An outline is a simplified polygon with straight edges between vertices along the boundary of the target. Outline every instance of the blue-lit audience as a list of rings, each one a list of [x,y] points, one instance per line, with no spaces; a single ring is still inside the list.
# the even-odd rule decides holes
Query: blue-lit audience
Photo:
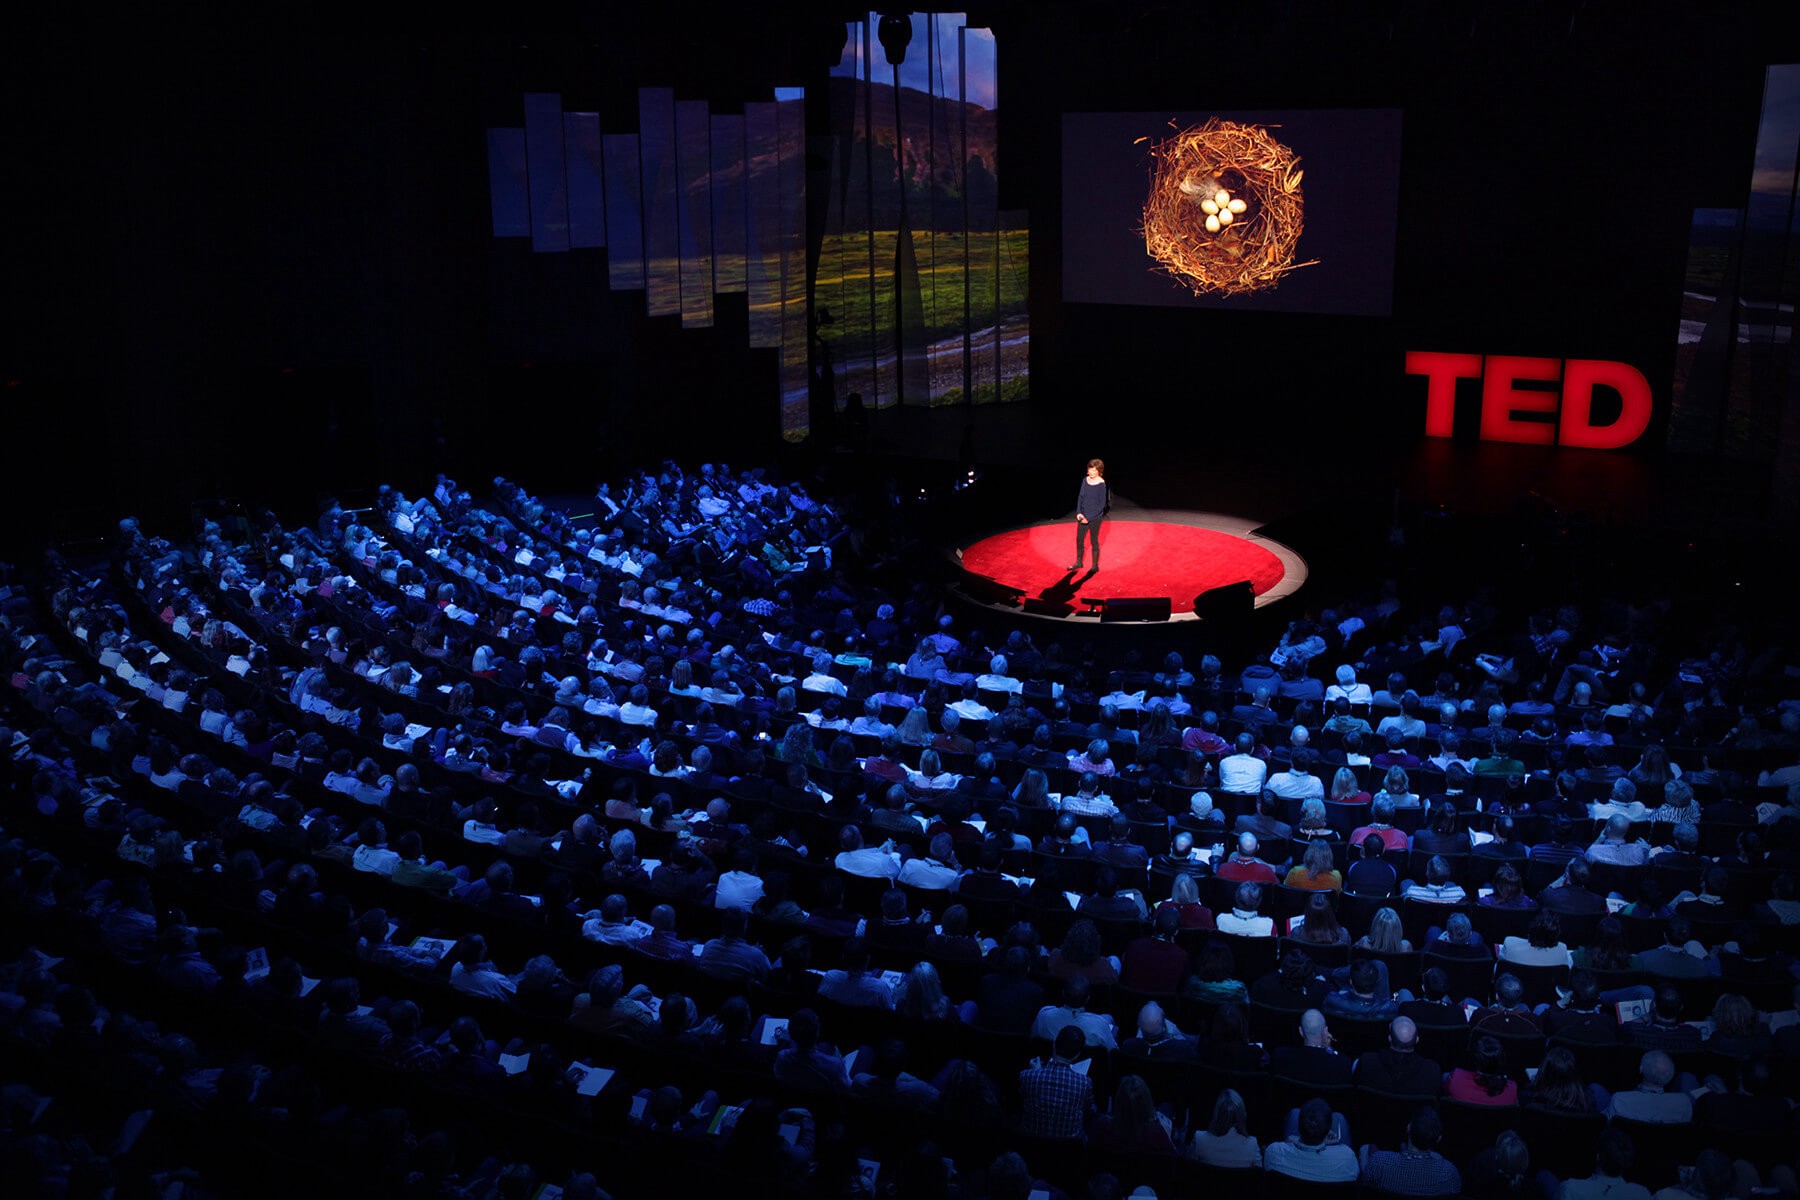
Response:
[[[667,465],[611,483],[579,519],[498,478],[482,502],[447,478],[417,499],[384,487],[366,511],[330,504],[308,525],[208,523],[178,542],[122,521],[112,561],[50,555],[36,578],[0,590],[7,701],[0,711],[0,869],[8,915],[0,1015],[12,1053],[1,1118],[9,1171],[56,1181],[50,1195],[152,1189],[235,1195],[267,1157],[315,1149],[362,1183],[409,1196],[600,1195],[688,1185],[807,1195],[889,1194],[962,1196],[1178,1194],[1272,1170],[1296,1188],[1350,1180],[1392,1194],[1713,1196],[1795,1191],[1793,1077],[1799,1058],[1800,685],[1779,648],[1696,637],[1562,604],[1523,614],[1395,592],[1302,619],[1249,662],[1110,659],[972,625],[906,563],[899,526],[756,471]],[[155,1114],[134,1152],[113,1117]],[[578,1130],[592,1152],[571,1156],[546,1130]]]

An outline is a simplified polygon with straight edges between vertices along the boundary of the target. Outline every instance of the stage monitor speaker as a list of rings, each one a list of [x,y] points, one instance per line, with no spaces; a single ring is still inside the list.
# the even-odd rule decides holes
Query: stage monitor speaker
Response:
[[[1220,622],[1247,620],[1254,609],[1254,592],[1251,582],[1246,580],[1213,588],[1199,594],[1194,601],[1194,613],[1202,620]]]
[[[1034,615],[1061,618],[1070,617],[1074,610],[1073,605],[1063,601],[1049,600],[1038,597],[1028,597],[1023,600],[1023,612]]]
[[[1102,622],[1137,621],[1169,621],[1171,616],[1172,603],[1169,597],[1139,597],[1135,598],[1113,598],[1107,600],[1101,616]]]

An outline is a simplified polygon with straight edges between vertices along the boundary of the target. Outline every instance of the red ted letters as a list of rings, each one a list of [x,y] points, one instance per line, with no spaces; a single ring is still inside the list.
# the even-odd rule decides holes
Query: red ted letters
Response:
[[[1626,363],[1604,360],[1542,358],[1421,351],[1408,351],[1405,363],[1406,373],[1423,375],[1427,378],[1426,435],[1451,437],[1458,379],[1482,379],[1479,436],[1484,440],[1613,450],[1631,443],[1647,429],[1653,411],[1650,385],[1640,371]],[[1604,386],[1619,393],[1622,408],[1616,420],[1601,426],[1592,422],[1594,388]],[[1556,384],[1560,379],[1560,391],[1517,384]],[[1555,421],[1528,418],[1538,414],[1556,417]]]

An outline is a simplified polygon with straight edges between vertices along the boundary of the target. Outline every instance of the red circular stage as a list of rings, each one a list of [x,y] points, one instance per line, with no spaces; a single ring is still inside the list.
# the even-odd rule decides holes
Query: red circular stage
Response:
[[[1044,522],[984,537],[960,551],[963,570],[1024,594],[1024,598],[1078,604],[1083,601],[1144,597],[1169,597],[1172,613],[1192,617],[1194,597],[1211,589],[1249,580],[1258,607],[1295,591],[1307,575],[1304,560],[1280,543],[1255,536],[1255,523],[1219,514],[1142,510],[1123,517],[1116,512],[1101,525],[1101,569],[1095,574],[1091,561],[1079,572],[1069,572],[1075,541],[1072,519]]]

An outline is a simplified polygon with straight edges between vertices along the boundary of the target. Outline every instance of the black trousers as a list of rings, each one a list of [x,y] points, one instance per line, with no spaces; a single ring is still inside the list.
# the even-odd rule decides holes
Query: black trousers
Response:
[[[1080,566],[1084,560],[1084,538],[1092,543],[1092,558],[1094,567],[1098,568],[1100,561],[1100,547],[1099,536],[1101,521],[1095,520],[1084,523],[1079,521],[1075,522],[1076,536],[1076,565]]]

